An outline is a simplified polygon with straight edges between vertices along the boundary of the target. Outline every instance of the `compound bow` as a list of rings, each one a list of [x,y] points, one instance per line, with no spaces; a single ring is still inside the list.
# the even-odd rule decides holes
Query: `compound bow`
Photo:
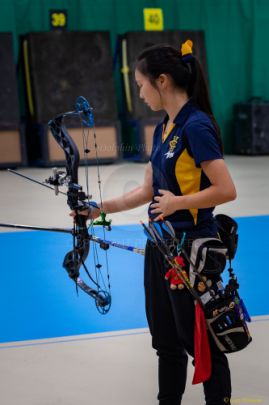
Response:
[[[67,203],[70,209],[75,213],[73,225],[73,229],[51,228],[13,224],[0,224],[5,227],[31,229],[52,231],[70,233],[73,235],[73,249],[66,254],[63,262],[63,266],[72,280],[76,283],[76,287],[81,289],[95,300],[96,307],[100,313],[105,314],[108,312],[111,306],[111,297],[108,268],[107,270],[108,286],[102,288],[100,285],[100,278],[104,284],[103,276],[94,278],[90,273],[85,263],[90,250],[90,241],[98,243],[102,249],[106,251],[110,245],[142,254],[144,254],[144,250],[130,246],[123,245],[118,243],[106,240],[104,232],[104,240],[93,235],[93,224],[102,225],[105,233],[105,229],[111,230],[110,225],[111,221],[107,220],[105,214],[101,213],[101,221],[91,222],[90,226],[92,231],[90,233],[87,224],[87,217],[79,214],[81,211],[92,208],[98,208],[95,202],[91,201],[91,197],[88,192],[88,178],[87,181],[87,193],[84,192],[78,180],[78,171],[80,160],[80,155],[77,146],[69,134],[64,124],[64,118],[68,116],[74,116],[79,117],[82,125],[88,128],[94,128],[94,119],[92,109],[87,100],[81,96],[76,99],[75,111],[66,112],[49,121],[48,125],[54,138],[65,153],[66,163],[65,172],[54,168],[52,176],[45,180],[49,189],[52,185],[56,195],[60,192],[59,187],[63,185],[67,185]],[[80,271],[81,265],[96,288],[92,288],[84,282],[80,276]],[[96,138],[95,131],[94,133],[100,198],[102,211],[102,202]],[[99,272],[102,266],[96,262],[97,255],[95,250],[94,258],[96,271]],[[89,153],[87,145],[84,141],[84,152]],[[42,185],[44,184],[29,178],[28,179],[33,181]]]

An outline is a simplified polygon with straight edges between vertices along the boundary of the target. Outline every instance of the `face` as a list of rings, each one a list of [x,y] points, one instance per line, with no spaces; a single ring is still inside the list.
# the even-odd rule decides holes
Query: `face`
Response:
[[[162,104],[160,94],[157,88],[154,87],[151,83],[148,77],[144,75],[139,71],[136,68],[135,73],[135,79],[137,84],[139,88],[139,95],[148,106],[154,111],[158,111],[162,109]]]

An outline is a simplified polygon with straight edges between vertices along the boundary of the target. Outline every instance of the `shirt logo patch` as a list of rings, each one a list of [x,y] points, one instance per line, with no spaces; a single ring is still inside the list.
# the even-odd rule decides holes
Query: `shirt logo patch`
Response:
[[[174,150],[177,144],[179,138],[178,136],[174,136],[174,137],[169,143],[169,150],[166,154],[165,152],[166,159],[172,158],[174,155]]]

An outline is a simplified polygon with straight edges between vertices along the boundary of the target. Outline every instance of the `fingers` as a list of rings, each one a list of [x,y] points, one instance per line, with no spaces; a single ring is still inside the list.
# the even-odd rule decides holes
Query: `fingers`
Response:
[[[78,210],[76,211],[74,210],[69,213],[70,216],[74,218],[78,215],[87,217],[87,219],[92,220],[93,220],[99,217],[101,213],[101,211],[99,207],[96,203],[92,202],[91,202],[87,208],[80,211]]]
[[[167,190],[161,189],[158,190],[158,191],[161,196],[154,196],[154,200],[156,201],[160,201],[160,200],[162,197],[163,196],[166,194],[171,194],[171,192]]]
[[[92,209],[88,208],[90,209],[83,210],[78,212],[78,215],[86,216],[86,217],[90,218],[90,215],[92,211]]]
[[[157,217],[155,217],[153,221],[155,222],[158,221],[164,221],[164,217],[163,214],[158,215]]]
[[[154,208],[150,210],[151,214],[156,215],[154,219],[153,220],[154,222],[159,221],[163,221],[164,219],[163,213],[161,207],[160,209],[159,203],[153,203],[155,204],[151,204],[151,207]]]
[[[90,218],[90,214],[92,210],[91,209],[87,209],[82,211],[76,212],[77,211],[72,211],[69,215],[74,218],[75,217],[77,216],[75,215],[80,215],[85,216],[89,218]]]
[[[157,203],[151,203],[150,206],[150,212],[153,213],[160,213],[161,211],[161,209],[160,202],[155,202]],[[160,198],[159,196],[158,198]]]
[[[160,204],[158,203],[151,203],[150,206],[152,208],[156,208],[160,207]]]
[[[150,211],[151,213],[156,214],[163,212],[161,211],[163,210],[159,207],[158,207],[154,209],[151,209]]]
[[[159,190],[159,194],[163,195],[167,193],[170,193],[169,190],[159,189],[158,192]]]
[[[170,191],[162,189],[159,189],[158,191],[160,195],[156,196],[154,196],[154,201],[155,202],[151,203],[150,210],[151,214],[156,215],[156,216],[153,221],[159,221],[164,220],[164,216],[166,216],[172,213],[170,208],[171,198],[173,196],[174,196]]]

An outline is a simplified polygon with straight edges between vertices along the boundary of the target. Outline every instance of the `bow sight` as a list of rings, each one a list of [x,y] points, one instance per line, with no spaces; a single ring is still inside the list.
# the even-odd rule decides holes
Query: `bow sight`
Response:
[[[52,171],[53,174],[47,179],[45,179],[45,183],[49,184],[53,186],[55,191],[55,195],[58,195],[59,193],[59,186],[66,185],[67,185],[66,173],[62,171],[57,169],[58,168],[53,168]]]
[[[89,204],[82,203],[86,200],[89,200],[93,196],[88,196],[83,190],[81,185],[77,184],[71,182],[71,178],[66,174],[68,173],[53,167],[52,172],[54,174],[47,179],[45,179],[45,183],[49,184],[53,186],[55,191],[55,195],[59,195],[59,186],[67,186],[69,190],[67,194],[68,200],[68,204],[71,209],[80,211],[89,207]]]

